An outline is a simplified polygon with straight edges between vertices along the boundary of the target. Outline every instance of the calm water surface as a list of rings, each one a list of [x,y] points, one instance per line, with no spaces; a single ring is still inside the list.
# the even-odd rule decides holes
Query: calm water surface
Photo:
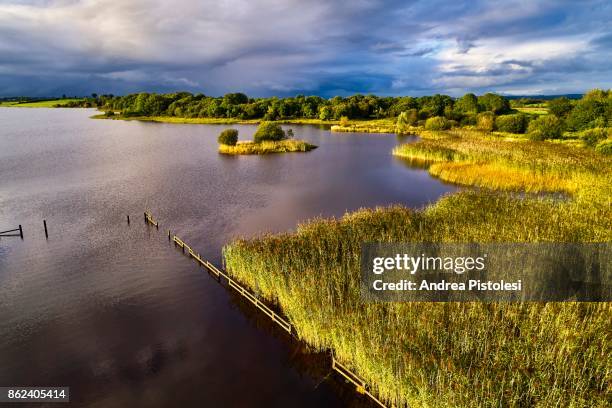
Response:
[[[0,231],[23,224],[25,238],[0,238],[0,385],[71,386],[72,406],[101,407],[281,407],[348,406],[364,403],[330,371],[328,356],[310,356],[297,344],[172,247],[165,236],[169,227],[207,258],[219,263],[221,246],[233,238],[294,229],[297,224],[317,216],[340,216],[348,210],[397,203],[419,207],[454,189],[432,178],[423,170],[410,168],[390,155],[391,148],[403,140],[394,135],[336,134],[313,127],[293,127],[297,137],[319,145],[312,153],[228,158],[217,154],[216,136],[226,126],[162,124],[88,119],[92,110],[0,108]],[[141,214],[148,207],[160,222],[160,232],[145,226]],[[255,127],[236,125],[242,139],[252,136]],[[42,220],[48,221],[50,237],[45,241]],[[131,214],[131,226],[126,224],[126,214]]]

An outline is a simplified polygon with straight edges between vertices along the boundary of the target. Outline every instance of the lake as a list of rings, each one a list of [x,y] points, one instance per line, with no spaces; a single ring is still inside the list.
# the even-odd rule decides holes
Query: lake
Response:
[[[338,216],[358,208],[395,204],[420,207],[456,189],[391,156],[393,146],[414,139],[382,134],[335,133],[312,126],[290,126],[297,137],[320,146],[310,153],[230,157],[218,155],[216,137],[225,125],[168,124],[89,119],[94,110],[0,108],[0,231],[23,224],[24,238],[0,237],[0,386],[71,386],[72,406],[107,407],[227,406],[232,407],[328,407],[368,404],[330,370],[329,356],[311,353],[268,321],[264,315],[225,288],[167,242],[169,228],[205,257],[220,265],[222,246],[236,237],[291,230],[299,223],[318,216]],[[160,224],[159,232],[143,223],[143,210],[149,209]],[[250,138],[256,127],[240,125],[240,139]],[[42,220],[49,224],[49,240],[45,239]]]

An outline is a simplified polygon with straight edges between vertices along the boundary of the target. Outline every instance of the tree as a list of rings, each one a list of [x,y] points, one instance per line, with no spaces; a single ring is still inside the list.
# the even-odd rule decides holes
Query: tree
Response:
[[[490,111],[495,114],[499,114],[506,113],[510,111],[510,105],[507,99],[499,95],[491,93],[487,93],[477,98],[478,100],[479,110],[484,111]]]
[[[222,131],[218,137],[218,143],[231,146],[235,146],[237,144],[238,140],[238,134],[239,134],[238,130],[234,129],[226,129]]]
[[[545,115],[537,118],[529,123],[528,129],[529,137],[533,140],[559,139],[563,134],[564,128],[562,120],[553,115]]]
[[[561,97],[549,101],[547,105],[550,113],[558,117],[559,118],[563,118],[567,117],[572,110],[573,106],[570,100],[566,97]]]
[[[324,121],[329,120],[332,118],[332,112],[330,107],[328,106],[323,106],[319,108],[319,119]]]
[[[415,125],[418,119],[418,117],[416,109],[411,109],[408,111],[401,112],[398,116],[396,124],[396,129],[398,133],[402,133],[407,132],[408,128]]]
[[[259,143],[263,141],[278,141],[286,139],[286,135],[281,126],[273,122],[269,122],[263,121],[258,127],[254,135],[254,142]]]
[[[454,107],[455,111],[459,113],[466,114],[474,114],[478,113],[478,100],[476,96],[472,93],[467,93],[456,101]]]
[[[596,127],[606,127],[606,121],[605,117],[606,107],[605,103],[594,98],[587,98],[585,97],[576,103],[574,108],[567,117],[566,122],[569,129],[577,131],[583,130]]]
[[[243,93],[229,93],[223,96],[223,103],[227,105],[228,106],[233,105],[244,104],[248,103],[248,96]]]

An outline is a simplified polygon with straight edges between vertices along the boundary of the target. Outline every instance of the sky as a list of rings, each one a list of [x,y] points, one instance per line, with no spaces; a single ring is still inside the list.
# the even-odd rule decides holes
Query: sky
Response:
[[[493,1],[470,0],[385,1],[363,0],[54,0],[0,0],[0,96],[46,96],[114,93],[191,91],[214,96],[230,92],[244,92],[251,96],[320,95],[326,97],[359,93],[386,95],[423,95],[441,93],[457,96],[467,92],[482,93],[489,91],[515,95],[581,93],[590,88],[612,88],[612,2],[608,0],[557,1],[517,0]]]

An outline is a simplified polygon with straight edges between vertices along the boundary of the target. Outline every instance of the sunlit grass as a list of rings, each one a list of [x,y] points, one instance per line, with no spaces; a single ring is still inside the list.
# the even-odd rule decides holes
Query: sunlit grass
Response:
[[[260,143],[248,142],[240,142],[234,146],[219,144],[219,152],[223,154],[234,155],[255,155],[275,153],[302,152],[306,152],[315,149],[317,146],[311,144],[301,140],[288,139],[290,140],[274,141],[265,141]]]
[[[0,106],[5,107],[17,107],[40,108],[51,108],[56,107],[70,103],[75,102],[79,102],[83,99],[58,99],[56,100],[35,101],[31,102],[0,102]]]
[[[519,107],[513,108],[516,110],[520,112],[539,115],[545,115],[549,113],[549,112],[548,108],[541,106],[537,106],[539,107]]]
[[[385,118],[383,119],[361,120],[347,120],[346,123],[339,123],[332,126],[331,129],[334,132],[351,132],[374,133],[396,133],[396,118]]]
[[[260,124],[264,119],[248,119],[226,118],[210,118],[206,117],[190,118],[167,116],[124,116],[120,114],[108,117],[103,114],[99,114],[92,116],[92,118],[99,119],[129,120],[167,123],[190,124]],[[273,121],[280,124],[309,125],[331,126],[340,122],[338,121],[325,121],[318,119],[311,119],[298,118],[294,119],[286,119]]]
[[[364,304],[360,298],[359,246],[364,242],[607,242],[612,239],[611,160],[593,151],[559,144],[498,137],[467,130],[424,133],[425,140],[397,148],[395,154],[430,164],[432,173],[465,184],[489,187],[485,190],[465,191],[446,197],[418,212],[401,206],[360,210],[338,219],[318,219],[299,226],[295,233],[265,236],[258,239],[238,240],[223,248],[227,269],[265,298],[278,304],[294,325],[300,337],[319,350],[331,349],[374,388],[374,392],[388,403],[400,406],[471,407],[529,406],[548,407],[608,406],[612,376],[610,303],[527,303],[523,304],[429,303]],[[566,200],[504,193],[497,190],[536,191],[559,191],[571,194]]]
[[[577,187],[576,182],[572,180],[549,174],[534,173],[526,170],[505,168],[498,165],[463,163],[456,163],[445,162],[432,164],[429,168],[429,173],[445,181],[462,185],[468,185],[501,190],[533,192],[560,192],[573,193]]]

